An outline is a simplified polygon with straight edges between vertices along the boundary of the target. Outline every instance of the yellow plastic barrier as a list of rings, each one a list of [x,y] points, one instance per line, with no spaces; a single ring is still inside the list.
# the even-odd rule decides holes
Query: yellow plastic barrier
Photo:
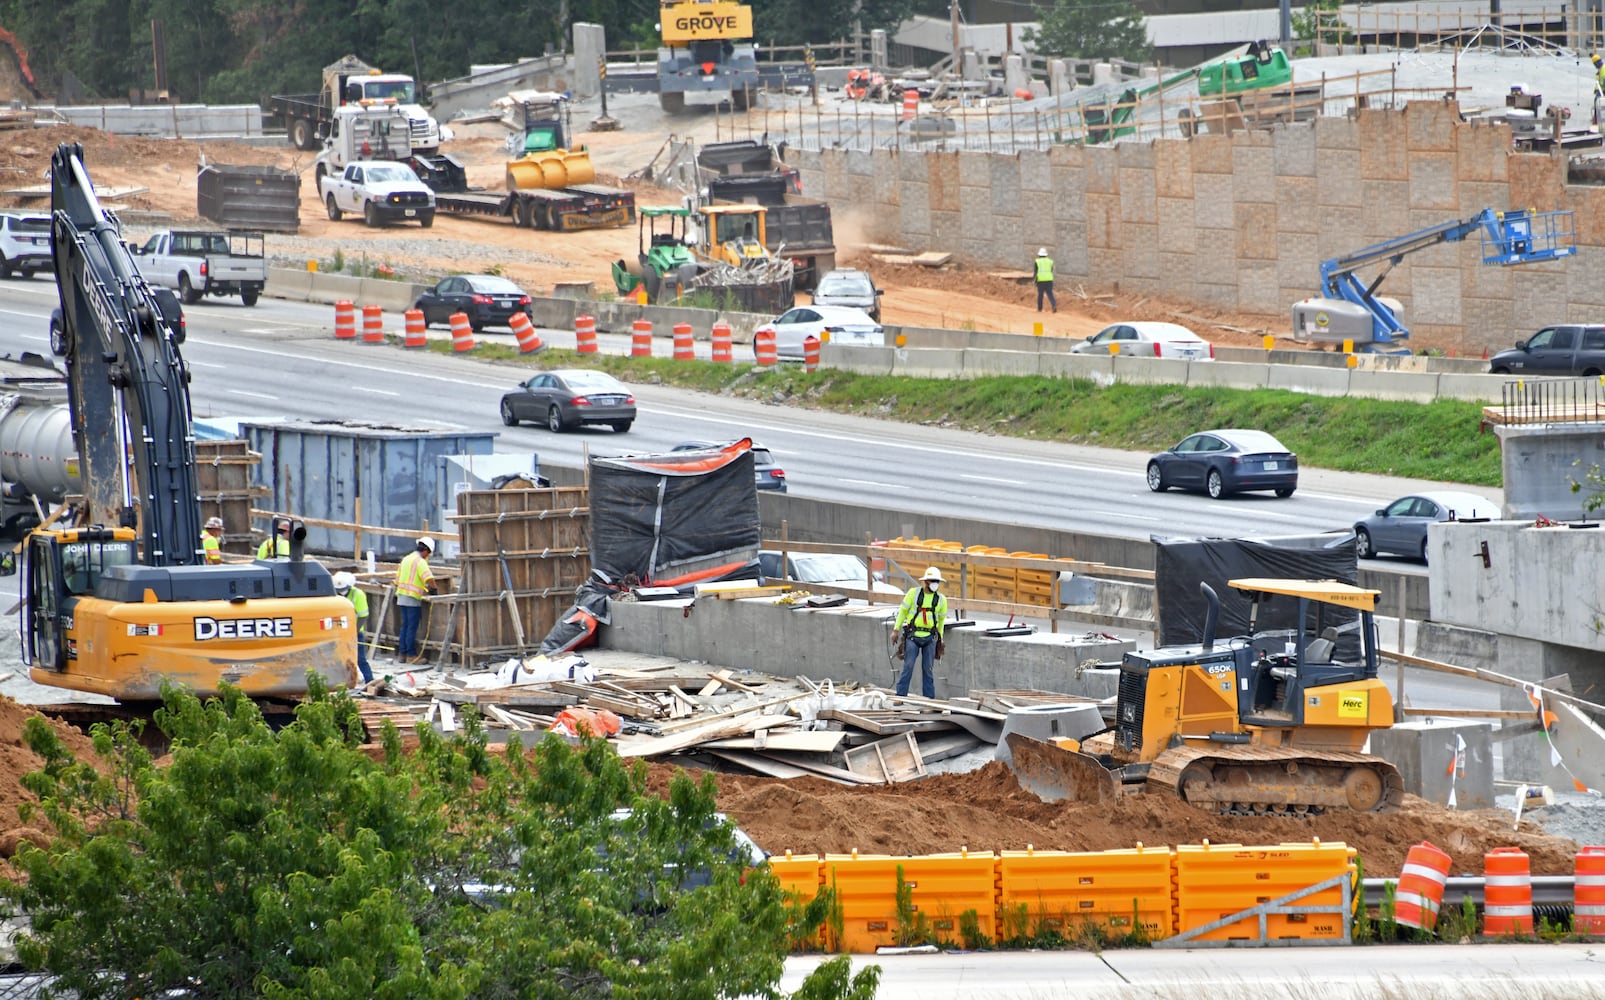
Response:
[[[1055,598],[1054,575],[1051,571],[1045,570],[1022,569],[1017,571],[1017,581],[1018,595],[1015,599],[1015,603],[1036,604],[1044,606],[1051,606],[1056,604]],[[1011,552],[1011,556],[1023,558],[1042,559],[1053,558],[1045,554],[1028,552]]]
[[[967,911],[974,911],[975,933],[989,942],[997,938],[997,858],[992,852],[974,853],[963,850],[956,853],[903,858],[904,881],[910,886],[912,902],[919,921],[923,922],[936,943],[975,948],[984,942],[966,939],[964,916]]]
[[[1176,889],[1175,932],[1182,933],[1342,874],[1356,878],[1355,850],[1340,842],[1328,844],[1317,841],[1258,847],[1223,845],[1178,846],[1175,852]],[[1267,917],[1267,935],[1272,939],[1342,939],[1345,919],[1332,914],[1272,914]],[[1258,940],[1257,918],[1248,918],[1200,936],[1198,940]],[[1297,900],[1297,906],[1339,906],[1342,900],[1341,888],[1336,886]]]
[[[856,852],[848,855],[826,854],[821,867],[823,885],[836,893],[836,903],[841,915],[840,939],[828,942],[831,951],[855,953],[873,953],[881,945],[895,945],[898,941],[899,925],[896,902],[897,868],[912,859],[878,855],[860,855]]]
[[[974,910],[977,933],[989,939],[996,937],[996,857],[991,852],[980,854],[962,853],[899,858],[881,855],[826,855],[822,867],[824,885],[835,890],[841,915],[841,940],[830,942],[833,950],[851,953],[873,953],[878,947],[930,941],[970,947],[978,943],[964,941],[964,912]],[[908,927],[899,914],[897,897],[899,869],[909,893]]]
[[[783,855],[772,855],[768,861],[768,867],[776,876],[783,891],[803,905],[811,902],[819,893],[823,884],[823,871],[820,857],[816,854],[794,855],[789,850]],[[825,927],[821,925],[816,931],[817,944],[824,948]]]
[[[1139,845],[1136,849],[1089,853],[1046,851],[1003,851],[999,859],[999,920],[1004,940],[1013,940],[1051,931],[1073,941],[1085,924],[1097,925],[1115,936],[1139,933],[1153,941],[1171,935],[1173,919],[1173,877],[1172,852],[1165,846],[1155,848]]]

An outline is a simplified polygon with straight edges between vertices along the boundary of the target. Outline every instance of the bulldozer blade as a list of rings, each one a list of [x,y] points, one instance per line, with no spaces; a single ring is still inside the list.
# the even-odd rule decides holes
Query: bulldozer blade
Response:
[[[1011,732],[1006,738],[1012,757],[1010,765],[1020,786],[1048,803],[1069,800],[1094,803],[1108,801],[1119,794],[1119,784],[1116,774],[1092,756]]]

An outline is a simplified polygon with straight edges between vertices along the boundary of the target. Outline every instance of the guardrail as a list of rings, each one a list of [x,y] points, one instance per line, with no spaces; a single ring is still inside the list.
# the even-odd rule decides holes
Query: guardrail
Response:
[[[1502,386],[1499,406],[1484,407],[1483,420],[1485,425],[1516,425],[1592,423],[1605,421],[1605,377],[1596,376],[1583,378],[1529,378],[1506,381]]]

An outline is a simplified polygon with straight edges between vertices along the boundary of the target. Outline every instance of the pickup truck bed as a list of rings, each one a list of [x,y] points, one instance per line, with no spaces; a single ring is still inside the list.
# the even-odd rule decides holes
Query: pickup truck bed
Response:
[[[436,193],[436,204],[439,211],[457,215],[471,215],[511,219],[516,225],[551,231],[567,231],[628,225],[635,219],[634,192],[595,184],[583,184],[560,189],[524,189],[508,192]]]

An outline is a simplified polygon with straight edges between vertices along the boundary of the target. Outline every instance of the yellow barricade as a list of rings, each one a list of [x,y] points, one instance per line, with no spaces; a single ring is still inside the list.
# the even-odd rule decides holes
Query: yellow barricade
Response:
[[[840,912],[840,939],[827,942],[831,951],[855,953],[873,953],[880,945],[897,945],[899,929],[896,894],[898,868],[910,859],[879,855],[854,854],[826,854],[821,867],[823,885],[836,893],[836,905]]]
[[[1017,596],[1014,603],[1033,604],[1044,606],[1057,606],[1053,572],[1046,570],[1020,569],[1017,573]],[[1020,552],[1013,552],[1008,555],[1023,558],[1048,559],[1053,557],[1041,553]]]
[[[823,884],[821,858],[816,854],[794,855],[789,850],[783,855],[770,856],[768,866],[776,876],[783,891],[802,905],[811,902],[819,893]],[[814,935],[820,948],[824,946],[825,927],[821,925]]]
[[[981,947],[996,940],[997,880],[996,856],[991,852],[972,854],[966,850],[958,853],[919,856],[903,859],[905,882],[909,885],[916,916],[916,927],[923,927],[934,943],[971,948]],[[974,918],[973,934],[964,917],[972,910]]]
[[[1013,602],[1016,589],[1016,572],[1012,569],[987,566],[974,566],[969,569],[968,586],[966,595],[984,600],[1002,602]],[[980,555],[1007,555],[1006,549],[976,545],[965,548],[966,553]]]
[[[835,890],[841,917],[839,941],[829,942],[832,950],[851,953],[873,953],[878,947],[929,941],[973,947],[983,943],[964,941],[964,912],[974,910],[977,933],[991,940],[996,934],[996,856],[966,853],[899,858],[880,855],[826,855],[822,866],[824,885]],[[900,917],[897,900],[899,869],[909,894],[909,907]]]
[[[1173,855],[1168,847],[1147,848],[1140,845],[1136,849],[1089,853],[1046,851],[1003,851],[999,859],[999,922],[1003,940],[1017,940],[1051,932],[1075,941],[1087,924],[1102,928],[1112,936],[1139,935],[1153,941],[1171,935],[1173,918]]]
[[[1176,889],[1176,933],[1182,933],[1342,874],[1356,878],[1355,850],[1340,842],[1325,844],[1317,841],[1260,847],[1225,845],[1178,846],[1175,853]],[[1342,939],[1347,915],[1323,914],[1271,914],[1266,919],[1269,939]],[[1250,917],[1201,936],[1199,940],[1259,939],[1257,919]],[[1341,906],[1342,895],[1340,886],[1298,899],[1297,906]]]

